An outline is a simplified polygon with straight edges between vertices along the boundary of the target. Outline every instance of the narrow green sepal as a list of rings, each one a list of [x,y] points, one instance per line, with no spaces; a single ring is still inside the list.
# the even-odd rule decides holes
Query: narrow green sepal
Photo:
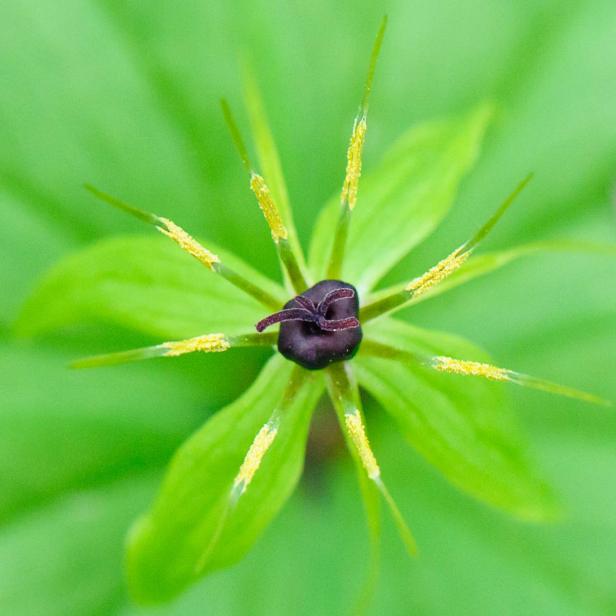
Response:
[[[159,217],[154,214],[145,211],[135,207],[99,189],[88,183],[84,184],[85,189],[98,199],[112,206],[125,212],[142,221],[152,225],[158,225],[160,221]]]

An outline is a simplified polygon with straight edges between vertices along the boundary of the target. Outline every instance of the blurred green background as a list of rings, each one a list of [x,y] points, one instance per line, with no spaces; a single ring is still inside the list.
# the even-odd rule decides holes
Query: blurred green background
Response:
[[[173,449],[214,410],[249,385],[266,355],[244,350],[232,356],[198,357],[75,374],[65,368],[74,356],[156,342],[108,325],[86,325],[37,340],[16,340],[10,328],[38,276],[59,258],[110,234],[143,231],[132,221],[93,202],[80,187],[87,180],[232,249],[269,275],[278,276],[274,252],[221,118],[217,100],[223,94],[240,110],[239,56],[253,58],[283,160],[300,235],[305,246],[319,207],[342,183],[345,149],[373,37],[383,12],[391,17],[373,94],[365,167],[370,168],[399,133],[418,121],[466,109],[486,97],[500,106],[476,170],[467,178],[453,212],[435,234],[397,268],[390,280],[416,275],[461,242],[521,177],[533,169],[537,180],[489,241],[490,249],[550,236],[616,242],[616,4],[611,0],[452,0],[300,2],[269,1],[5,0],[0,5],[0,455],[0,613],[10,615],[346,614],[354,603],[365,572],[367,537],[353,470],[342,451],[313,451],[304,483],[250,555],[239,566],[213,575],[170,606],[139,610],[127,598],[122,575],[122,542],[131,519],[148,504]],[[616,614],[616,413],[533,392],[510,391],[539,464],[560,493],[569,513],[563,522],[548,526],[523,525],[456,492],[405,445],[376,406],[368,401],[375,450],[423,551],[410,562],[386,520],[382,574],[372,614]],[[616,262],[608,257],[551,255],[530,258],[401,314],[415,324],[460,333],[487,347],[499,364],[586,389],[616,401]]]

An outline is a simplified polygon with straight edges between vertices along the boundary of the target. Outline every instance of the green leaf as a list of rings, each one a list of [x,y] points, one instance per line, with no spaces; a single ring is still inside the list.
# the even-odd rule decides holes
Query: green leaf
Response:
[[[200,334],[219,332],[229,334],[249,332],[266,311],[262,305],[207,269],[164,238],[131,236],[104,240],[61,261],[43,279],[25,305],[17,325],[20,334],[32,335],[84,321],[107,321],[160,337],[181,338]],[[279,287],[232,255],[214,248],[226,263],[249,280],[284,301],[284,294]]]
[[[556,511],[548,488],[534,472],[519,437],[515,422],[496,384],[480,380],[469,382],[464,377],[436,374],[429,370],[389,360],[359,357],[357,373],[359,380],[397,422],[414,448],[439,469],[453,484],[480,499],[525,519],[538,520],[553,517]],[[418,329],[399,321],[388,319],[368,328],[366,334],[381,342],[414,352],[461,357],[483,361],[487,360],[485,354],[469,343],[458,337]]]
[[[0,594],[3,613],[21,616],[44,614],[48,616],[85,616],[110,614],[123,594],[123,582],[121,574],[122,542],[126,526],[153,491],[155,477],[148,475],[129,475],[121,479],[95,489],[83,490],[70,494],[2,528],[0,532]]]
[[[473,280],[491,273],[523,257],[546,253],[574,253],[616,256],[616,245],[578,240],[542,240],[503,250],[486,253],[471,257],[468,261],[441,283],[412,299],[406,306],[413,305],[446,292]],[[369,297],[366,303],[371,303],[403,289],[409,283],[406,281],[401,284],[378,291]]]
[[[252,387],[236,401],[215,415],[175,455],[160,493],[151,511],[138,521],[129,538],[128,553],[128,577],[133,594],[139,601],[149,603],[168,599],[196,580],[203,572],[226,566],[240,559],[250,548],[291,494],[299,478],[303,464],[305,443],[312,410],[323,387],[320,375],[306,374],[301,387],[281,418],[277,436],[264,457],[258,471],[235,507],[229,512],[219,536],[221,516],[225,514],[233,481],[255,436],[279,403],[290,376],[293,365],[277,355],[267,365]],[[204,555],[211,549],[204,571],[198,571]]]
[[[403,135],[387,153],[377,168],[364,176],[360,182],[358,203],[353,212],[344,268],[344,279],[352,281],[361,292],[371,288],[418,243],[433,231],[447,213],[453,202],[461,179],[476,160],[480,144],[492,113],[491,107],[484,105],[462,118],[431,122],[413,128]],[[311,244],[309,261],[317,279],[322,277],[331,249],[331,243],[340,208],[338,196],[334,196],[326,205],[318,218]]]

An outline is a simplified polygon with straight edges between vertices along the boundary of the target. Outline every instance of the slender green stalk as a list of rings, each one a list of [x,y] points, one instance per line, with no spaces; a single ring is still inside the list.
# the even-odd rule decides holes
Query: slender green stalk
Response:
[[[327,277],[331,279],[339,279],[342,275],[342,268],[348,236],[351,217],[351,210],[347,207],[343,207],[340,211],[338,222],[336,227],[330,260],[327,272]]]
[[[602,406],[612,406],[611,402],[595,395],[573,388],[511,370],[485,363],[442,356],[429,356],[400,349],[368,339],[363,341],[360,352],[365,355],[415,364],[441,372],[466,376],[472,376],[494,381],[506,382]]]
[[[372,90],[373,81],[377,62],[379,56],[387,25],[388,20],[388,16],[384,15],[377,33],[370,58],[369,67],[364,88],[364,90],[360,108],[363,115],[367,114],[369,105],[369,101]]]
[[[164,356],[168,350],[162,345],[147,347],[112,353],[103,354],[84,358],[76,360],[70,364],[70,367],[76,369],[93,368],[116,365],[144,360]]]
[[[396,310],[408,304],[411,300],[420,296],[439,285],[466,263],[473,251],[486,237],[509,208],[517,197],[532,179],[533,174],[528,174],[506,198],[497,209],[469,240],[463,244],[421,276],[408,283],[402,290],[398,289],[393,290],[392,293],[366,305],[360,311],[360,321],[365,322]]]
[[[387,16],[384,16],[374,42],[370,58],[369,66],[362,97],[359,113],[354,120],[352,133],[347,152],[347,161],[346,170],[341,197],[341,212],[334,235],[327,273],[329,278],[340,278],[348,237],[351,212],[355,207],[361,173],[363,149],[367,128],[367,117],[369,102],[376,66],[387,24]]]
[[[294,290],[298,293],[300,293],[307,289],[309,285],[302,271],[300,264],[295,255],[290,242],[289,239],[280,239],[277,244],[277,249],[279,257],[284,266],[290,282]]]
[[[176,357],[184,354],[196,352],[223,352],[232,348],[263,346],[274,346],[277,341],[277,332],[259,334],[255,333],[233,336],[226,336],[222,334],[208,334],[184,340],[162,343],[157,345],[113,353],[104,354],[85,358],[74,361],[71,365],[72,368],[90,368],[115,365],[160,357]]]
[[[470,281],[493,272],[521,258],[542,253],[568,253],[595,254],[611,256],[616,255],[616,244],[573,240],[540,240],[503,250],[484,253],[470,258],[465,265],[455,272],[440,284],[423,295],[415,295],[408,300],[408,305],[414,305],[428,299],[449,291]],[[376,292],[373,296],[373,300],[364,307],[364,313],[368,320],[391,311],[399,305],[395,296],[402,294],[405,284],[398,284]],[[380,303],[391,297],[395,297],[390,304]]]
[[[272,194],[263,177],[255,172],[250,160],[246,146],[242,138],[240,131],[227,102],[222,99],[221,104],[224,117],[229,129],[233,141],[244,166],[248,172],[250,180],[250,187],[255,196],[266,221],[270,228],[273,239],[283,271],[287,276],[295,292],[301,293],[309,286],[302,271],[298,257],[288,239],[289,233]]]
[[[85,189],[98,199],[106,203],[131,215],[141,221],[155,226],[159,225],[160,218],[154,214],[144,211],[129,204],[97,188],[91,184],[87,183],[83,185]]]
[[[361,323],[365,323],[378,317],[389,313],[403,306],[412,299],[412,294],[405,290],[400,291],[396,291],[376,301],[370,303],[364,306],[360,310],[360,314],[359,318]]]
[[[305,274],[306,268],[304,256],[298,237],[289,200],[288,192],[280,158],[264,105],[263,99],[255,76],[249,62],[244,58],[242,64],[242,81],[245,106],[248,112],[253,140],[257,153],[259,165],[267,181],[288,232],[291,248],[299,265],[299,270]]]
[[[356,463],[362,467],[367,477],[380,492],[390,512],[398,530],[400,536],[409,554],[414,556],[417,551],[416,542],[402,515],[382,479],[380,468],[372,450],[366,433],[358,388],[348,364],[338,362],[327,368],[327,383],[329,394],[336,412],[348,446]]]
[[[183,229],[168,219],[137,208],[88,184],[84,187],[100,200],[129,214],[142,221],[151,225],[178,244],[178,246],[212,271],[219,274],[232,284],[269,308],[280,309],[280,300],[255,285],[223,263],[218,256],[203,246]]]
[[[279,299],[254,284],[222,262],[219,262],[213,265],[213,270],[235,286],[254,298],[265,306],[279,310],[281,306]]]

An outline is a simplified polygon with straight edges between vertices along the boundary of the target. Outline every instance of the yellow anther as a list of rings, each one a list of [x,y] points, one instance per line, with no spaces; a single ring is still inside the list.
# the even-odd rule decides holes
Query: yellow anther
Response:
[[[352,134],[347,151],[347,160],[346,173],[341,196],[341,205],[348,204],[349,209],[353,210],[356,204],[357,198],[359,180],[361,175],[362,163],[362,152],[365,140],[367,125],[365,115],[355,121]]]
[[[239,494],[242,494],[250,483],[260,466],[264,456],[272,444],[276,436],[278,431],[277,427],[267,423],[260,430],[251,445],[246,455],[238,473],[234,481],[233,487],[234,491],[239,489]]]
[[[270,191],[264,179],[258,173],[251,173],[250,186],[257,199],[260,208],[271,231],[272,237],[275,242],[288,238],[288,232],[283,222],[278,209],[274,201]]]
[[[433,367],[438,371],[462,375],[477,376],[497,381],[506,381],[510,380],[509,374],[508,370],[484,363],[455,359],[443,356],[438,356],[433,359]]]
[[[377,479],[380,475],[380,469],[375,457],[371,449],[369,441],[359,412],[356,410],[351,413],[345,413],[344,417],[348,432],[355,446],[361,461],[370,479]]]
[[[166,342],[161,345],[167,349],[166,356],[177,356],[188,353],[199,351],[208,353],[213,352],[223,352],[229,349],[231,345],[223,333],[213,333],[179,341]]]
[[[420,277],[413,280],[405,287],[406,291],[412,293],[413,297],[417,297],[442,282],[465,263],[470,255],[470,251],[465,251],[461,248],[455,251],[437,264]]]
[[[209,268],[213,271],[214,264],[220,262],[220,258],[215,254],[205,248],[183,229],[168,219],[159,216],[158,220],[163,226],[157,227],[161,232],[173,240],[183,249]]]

